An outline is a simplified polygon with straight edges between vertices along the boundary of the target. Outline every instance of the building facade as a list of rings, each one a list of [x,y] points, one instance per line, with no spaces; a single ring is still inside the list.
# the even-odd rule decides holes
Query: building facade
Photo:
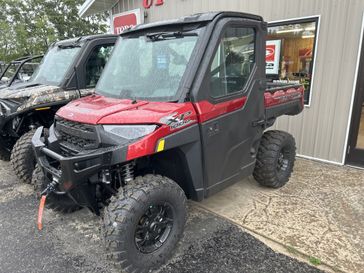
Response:
[[[80,15],[85,16],[97,12],[110,11],[112,32],[121,32],[124,28],[137,23],[146,23],[175,18],[201,12],[226,10],[246,12],[261,15],[269,24],[267,48],[267,77],[272,81],[295,82],[303,83],[306,88],[304,112],[300,116],[282,117],[276,122],[275,128],[290,132],[295,136],[299,155],[334,163],[364,166],[364,54],[362,50],[364,0],[199,0],[87,0],[80,10]]]

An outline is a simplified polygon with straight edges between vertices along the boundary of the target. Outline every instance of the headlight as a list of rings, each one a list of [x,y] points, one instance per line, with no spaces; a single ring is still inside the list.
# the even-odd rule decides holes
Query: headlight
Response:
[[[149,134],[155,131],[157,127],[156,125],[104,125],[103,127],[105,131],[109,132],[120,137],[131,140],[134,139],[140,138]]]

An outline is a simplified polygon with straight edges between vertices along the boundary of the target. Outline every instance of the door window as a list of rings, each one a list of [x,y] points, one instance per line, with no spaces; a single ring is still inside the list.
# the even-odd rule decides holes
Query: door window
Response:
[[[255,62],[255,32],[253,28],[233,27],[229,27],[225,32],[216,51],[213,61],[210,68],[210,90],[212,98],[217,98],[236,93],[242,90],[246,84],[254,66]]]
[[[97,46],[92,52],[86,64],[86,87],[89,88],[95,87],[107,62],[110,56],[111,52],[113,48],[113,45],[100,45],[102,46]]]

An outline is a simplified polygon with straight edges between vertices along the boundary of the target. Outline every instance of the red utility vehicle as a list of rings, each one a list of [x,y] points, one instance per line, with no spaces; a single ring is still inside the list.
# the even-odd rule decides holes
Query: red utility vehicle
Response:
[[[33,138],[33,145],[39,163],[32,178],[37,190],[41,192],[43,203],[46,195],[49,206],[57,210],[70,212],[82,207],[87,207],[97,214],[103,209],[103,233],[108,253],[126,272],[145,272],[162,264],[169,256],[182,234],[186,220],[186,198],[199,201],[252,174],[260,184],[275,188],[283,186],[289,179],[295,161],[295,142],[293,137],[287,133],[279,131],[264,131],[273,124],[278,116],[299,114],[303,108],[303,86],[266,84],[265,73],[265,50],[267,25],[260,16],[231,12],[218,12],[194,15],[171,21],[139,26],[122,34],[96,88],[96,94],[72,102],[58,111],[54,123],[46,136],[40,127]]]

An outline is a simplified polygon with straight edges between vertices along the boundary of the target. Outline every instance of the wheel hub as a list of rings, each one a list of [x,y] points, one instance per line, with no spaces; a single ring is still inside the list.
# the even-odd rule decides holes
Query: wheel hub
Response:
[[[289,162],[286,152],[282,150],[279,155],[277,165],[277,170],[280,171],[286,171],[288,167],[289,163]]]
[[[167,239],[171,231],[173,224],[173,213],[172,209],[170,205],[166,203],[162,205],[151,205],[140,219],[135,232],[135,242],[138,249],[143,253],[151,253],[155,251],[160,248]]]

